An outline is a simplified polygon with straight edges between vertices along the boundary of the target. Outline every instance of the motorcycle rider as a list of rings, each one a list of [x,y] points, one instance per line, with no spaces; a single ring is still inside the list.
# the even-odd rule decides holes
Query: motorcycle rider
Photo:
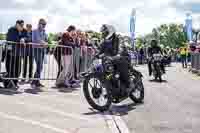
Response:
[[[149,59],[148,64],[149,76],[153,75],[152,74],[152,67],[151,66],[153,58],[153,54],[159,54],[163,55],[162,49],[161,48],[158,44],[157,40],[154,40],[154,38],[151,42],[151,46],[148,50],[148,55]],[[161,62],[161,67],[164,73],[165,73],[165,69],[163,59]]]
[[[98,55],[96,56],[100,56],[103,55],[107,57],[107,58],[111,58],[113,61],[115,69],[115,71],[119,72],[120,76],[120,79],[124,84],[126,88],[129,88],[130,84],[129,77],[129,70],[130,70],[137,73],[137,74],[140,72],[138,72],[130,66],[129,59],[128,61],[126,56],[120,56],[119,49],[119,38],[116,34],[116,32],[113,26],[104,24],[101,28],[101,32],[102,34],[103,40],[100,46],[100,51]]]

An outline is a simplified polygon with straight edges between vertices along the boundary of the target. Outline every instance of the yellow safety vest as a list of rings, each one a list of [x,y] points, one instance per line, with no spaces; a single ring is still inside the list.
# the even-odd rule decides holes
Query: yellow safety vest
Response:
[[[180,54],[183,55],[187,55],[187,49],[185,52],[185,48],[181,48],[180,50]]]

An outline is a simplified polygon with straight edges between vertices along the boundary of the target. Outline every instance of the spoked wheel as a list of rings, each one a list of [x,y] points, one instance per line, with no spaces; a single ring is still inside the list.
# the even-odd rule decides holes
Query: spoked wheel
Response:
[[[84,81],[83,86],[83,90],[85,97],[87,101],[90,105],[91,106],[95,109],[101,111],[101,112],[109,110],[110,107],[112,103],[112,97],[110,92],[108,88],[104,87],[102,83],[98,78],[94,76],[91,76],[87,78]]]
[[[140,81],[137,81],[135,88],[130,94],[130,96],[131,100],[132,100],[136,103],[142,103],[144,99],[144,86],[141,78]]]

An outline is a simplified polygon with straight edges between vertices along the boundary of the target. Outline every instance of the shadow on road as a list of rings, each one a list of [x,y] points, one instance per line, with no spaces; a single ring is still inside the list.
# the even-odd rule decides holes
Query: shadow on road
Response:
[[[22,93],[14,90],[8,89],[7,89],[0,87],[0,94],[5,95],[10,95],[11,96],[16,94],[20,94]]]
[[[76,86],[68,88],[66,87],[57,87],[55,86],[50,88],[60,91],[58,92],[67,93],[71,93],[75,91],[79,91],[80,86]]]
[[[78,90],[77,88],[59,88],[58,91],[64,93],[71,93],[75,91],[79,91]]]
[[[117,105],[113,105],[110,111],[112,112],[112,115],[121,116],[123,116],[128,115],[128,111],[129,112],[136,109],[136,106],[142,105],[144,103],[139,104],[133,103],[129,104]],[[85,113],[82,114],[85,115],[94,115],[101,114],[102,116],[102,112],[97,111],[91,108],[88,108],[92,111],[91,112]]]
[[[23,92],[36,95],[44,91],[38,88],[36,89],[27,89]]]
[[[128,115],[128,111],[129,112],[136,109],[136,106],[142,105],[143,103],[138,104],[136,103],[132,103],[130,104],[125,104],[118,106],[119,105],[114,105],[111,110],[112,110],[113,114],[114,115],[123,116]]]
[[[162,80],[162,82],[161,82],[157,80],[153,79],[148,81],[151,81],[149,82],[161,83],[168,83],[168,81],[166,80]]]
[[[85,113],[82,114],[84,115],[93,115],[102,114],[102,112],[97,111],[92,108],[88,108],[92,111],[91,112]]]

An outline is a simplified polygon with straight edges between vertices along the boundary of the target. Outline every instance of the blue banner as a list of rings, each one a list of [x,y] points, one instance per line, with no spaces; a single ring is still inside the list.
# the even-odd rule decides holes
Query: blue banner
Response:
[[[190,14],[189,13],[185,15],[188,17],[186,18],[185,23],[187,35],[188,40],[190,43],[193,39],[192,26],[192,18]]]
[[[130,31],[132,42],[133,43],[132,45],[134,48],[135,36],[135,30],[136,16],[136,11],[137,10],[133,9],[131,14],[130,21]]]

